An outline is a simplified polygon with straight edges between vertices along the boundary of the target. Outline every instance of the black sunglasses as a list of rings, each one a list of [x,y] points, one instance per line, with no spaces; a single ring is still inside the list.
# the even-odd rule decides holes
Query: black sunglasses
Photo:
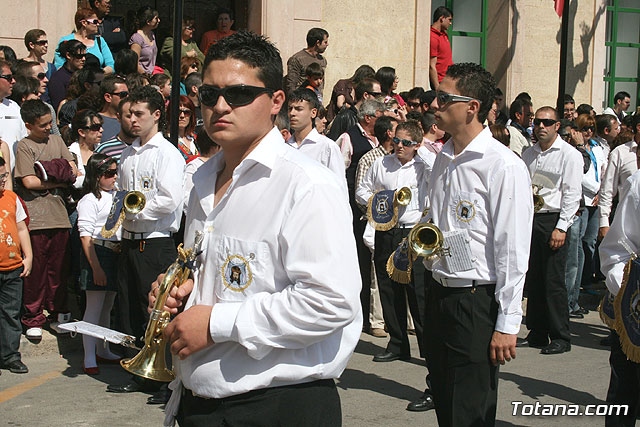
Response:
[[[123,91],[119,92],[114,92],[110,94],[113,95],[117,96],[121,98],[124,98],[128,96],[129,94],[129,92],[127,91]]]
[[[114,177],[117,173],[117,169],[109,169],[103,173],[103,176],[106,178],[110,178]]]
[[[48,44],[48,40],[37,40],[39,41],[35,41],[34,44],[42,46]]]
[[[100,131],[98,130],[102,129],[102,124],[98,123],[94,123],[89,126],[84,126],[80,128],[83,129],[87,129],[93,131]]]
[[[264,93],[273,94],[274,90],[263,87],[259,87],[246,85],[234,85],[223,88],[219,88],[209,85],[203,85],[199,88],[198,95],[200,102],[206,106],[212,107],[216,105],[220,96],[223,96],[228,105],[234,107],[247,105],[251,103],[260,95]]]
[[[445,92],[436,92],[436,98],[439,105],[444,105],[451,102],[467,102],[475,100],[482,104],[481,100],[474,98],[466,96],[450,94]]]
[[[394,144],[398,145],[398,144],[402,143],[404,145],[402,146],[408,147],[415,146],[419,144],[419,142],[413,141],[412,140],[400,139],[396,137],[395,136],[392,140]]]
[[[534,118],[533,122],[534,124],[534,126],[540,126],[540,124],[542,124],[546,127],[552,126],[553,124],[557,123],[557,120],[551,119],[542,119]]]
[[[13,80],[13,74],[2,74],[4,75],[0,75],[0,78],[3,79],[7,80],[10,84]]]

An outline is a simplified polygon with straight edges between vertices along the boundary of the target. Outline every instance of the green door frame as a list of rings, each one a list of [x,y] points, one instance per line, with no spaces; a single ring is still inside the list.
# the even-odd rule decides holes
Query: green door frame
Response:
[[[612,12],[611,33],[611,40],[607,40],[604,45],[611,48],[610,54],[609,75],[604,77],[604,81],[609,82],[609,92],[607,95],[607,106],[613,105],[613,101],[616,93],[615,82],[639,82],[638,76],[634,78],[626,77],[616,77],[616,66],[617,48],[622,47],[628,47],[640,49],[640,43],[627,43],[617,42],[618,24],[618,13],[640,13],[640,8],[624,8],[618,6],[618,0],[613,0],[614,6],[607,6],[607,11]],[[638,84],[636,94],[636,108],[640,103],[640,84]],[[638,65],[638,71],[636,76],[640,75],[640,56],[639,54]]]
[[[452,50],[454,49],[454,36],[477,37],[481,39],[481,65],[486,68],[486,56],[487,34],[488,11],[487,10],[487,0],[482,0],[481,32],[471,32],[450,30],[449,33]],[[446,6],[453,11],[453,4],[456,0],[446,0]],[[455,16],[453,26],[455,29]]]

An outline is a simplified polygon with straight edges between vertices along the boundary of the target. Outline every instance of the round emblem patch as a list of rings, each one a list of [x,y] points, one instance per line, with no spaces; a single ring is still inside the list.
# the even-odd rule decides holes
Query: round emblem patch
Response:
[[[475,217],[476,211],[475,204],[472,202],[464,200],[460,200],[456,206],[455,210],[457,218],[460,221],[468,223]]]
[[[228,289],[235,292],[243,292],[252,283],[253,275],[248,261],[240,255],[229,255],[227,258],[221,269],[222,278],[225,286]]]

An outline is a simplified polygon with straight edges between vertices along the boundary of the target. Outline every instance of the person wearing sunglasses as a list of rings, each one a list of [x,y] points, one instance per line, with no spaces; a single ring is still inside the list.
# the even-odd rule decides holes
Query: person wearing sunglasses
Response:
[[[179,98],[178,129],[179,131],[178,140],[178,148],[184,159],[187,164],[189,163],[200,155],[195,142],[195,132],[196,120],[195,107],[189,98],[183,95],[182,94]],[[170,101],[167,108],[167,113],[170,117],[172,113],[172,106]]]
[[[114,59],[108,44],[102,37],[98,36],[98,25],[101,23],[96,14],[92,9],[86,8],[79,8],[76,12],[74,19],[76,27],[76,31],[60,39],[58,46],[65,41],[74,39],[83,43],[86,48],[86,53],[95,56],[105,74],[109,74],[113,73],[114,67]],[[60,68],[65,62],[65,58],[58,54],[57,49],[54,63],[56,68]]]
[[[65,59],[63,65],[56,70],[52,76],[48,85],[49,96],[54,109],[58,111],[61,103],[66,97],[71,78],[74,72],[84,68],[86,59],[86,47],[82,42],[72,39],[59,44],[56,53]]]
[[[100,97],[103,101],[103,105],[100,114],[103,120],[103,129],[104,129],[100,143],[113,139],[120,131],[120,123],[117,117],[117,112],[120,102],[128,96],[128,88],[124,78],[117,76],[110,75],[105,77],[100,84]]]
[[[197,231],[204,231],[195,284],[191,279],[182,284],[179,293],[167,300],[167,309],[176,314],[178,304],[185,307],[164,330],[176,363],[177,387],[166,407],[167,423],[177,417],[180,425],[209,425],[223,419],[229,424],[292,425],[316,426],[341,424],[340,400],[334,381],[346,366],[361,333],[362,321],[358,298],[360,287],[355,243],[351,233],[351,215],[344,187],[330,170],[286,145],[273,120],[285,103],[280,53],[266,38],[243,30],[216,43],[208,51],[199,95],[207,134],[223,148],[194,174],[186,221],[185,247],[193,247]],[[233,397],[244,402],[242,411],[226,411],[215,398]],[[153,304],[158,291],[154,283],[149,303]],[[295,401],[297,409],[292,411],[289,403]]]
[[[119,245],[123,228],[119,227],[114,236],[107,241],[100,233],[112,208],[117,176],[117,161],[103,154],[96,153],[89,158],[86,168],[86,175],[82,188],[83,195],[77,204],[79,237],[82,249],[79,259],[80,268],[79,283],[86,296],[86,306],[84,311],[83,320],[89,323],[109,328],[111,310],[117,294],[117,268]],[[96,375],[100,373],[98,363],[109,364],[118,363],[121,357],[111,352],[108,345],[88,335],[83,335],[82,339],[84,348],[83,371],[88,375]]]
[[[534,220],[530,262],[526,280],[529,294],[527,309],[527,326],[529,333],[523,345],[542,349],[541,354],[558,354],[571,350],[569,323],[569,314],[567,288],[565,283],[569,248],[567,234],[571,234],[569,228],[577,225],[574,215],[578,212],[582,195],[583,159],[580,153],[560,138],[558,134],[560,126],[559,115],[553,107],[542,107],[536,111],[534,119],[534,132],[538,142],[523,153],[523,160],[528,168],[537,192],[544,200],[544,205],[535,213]]]
[[[402,285],[390,278],[386,267],[389,257],[408,234],[413,226],[418,223],[427,204],[427,187],[434,157],[427,164],[417,153],[422,141],[422,129],[417,121],[406,121],[398,124],[392,141],[394,149],[393,153],[377,159],[369,169],[356,191],[356,200],[360,205],[367,206],[374,193],[380,190],[397,190],[407,186],[411,191],[411,200],[408,206],[398,206],[397,225],[387,231],[375,231],[375,241],[374,262],[385,324],[391,338],[384,351],[374,356],[373,362],[389,362],[397,360],[411,360],[410,345],[407,330],[407,301],[414,323],[421,357],[424,355],[423,327],[425,287],[427,277],[423,263],[415,262],[409,286]]]
[[[200,50],[196,42],[194,41],[193,36],[195,29],[195,19],[184,15],[182,23],[181,44],[181,58],[185,57],[192,58],[197,58],[201,64],[204,62],[204,55]],[[173,58],[173,37],[167,37],[164,41],[161,50],[161,54],[169,69]]]
[[[424,261],[433,276],[427,297],[426,314],[424,322],[426,358],[438,422],[441,426],[476,425],[494,425],[497,403],[499,366],[514,359],[516,351],[516,340],[522,318],[521,299],[529,254],[533,208],[530,178],[520,159],[513,152],[493,138],[490,129],[483,125],[492,106],[496,83],[490,73],[476,63],[451,64],[439,85],[430,109],[434,112],[438,128],[452,135],[435,159],[428,194],[431,207],[423,220],[430,221],[444,233],[451,233],[462,245],[449,253],[461,263],[451,263],[440,258]]]

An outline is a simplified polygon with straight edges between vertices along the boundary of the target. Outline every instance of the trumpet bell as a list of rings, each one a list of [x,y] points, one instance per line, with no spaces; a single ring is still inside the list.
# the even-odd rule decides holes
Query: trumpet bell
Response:
[[[403,206],[408,206],[411,201],[412,196],[410,188],[406,187],[403,187],[396,191],[395,195],[395,199],[398,205]]]
[[[125,211],[131,214],[136,214],[140,212],[144,209],[146,203],[146,199],[143,193],[138,191],[129,191],[125,196],[123,203],[123,207]]]
[[[135,375],[152,380],[163,382],[172,382],[176,375],[167,367],[165,355],[166,345],[166,340],[162,339],[155,339],[149,344],[145,345],[143,349],[133,358],[120,361],[122,367],[129,372]]]
[[[420,223],[413,227],[409,234],[408,239],[412,252],[418,256],[425,257],[429,257],[437,254],[442,247],[444,240],[442,232],[438,227],[431,223]]]

